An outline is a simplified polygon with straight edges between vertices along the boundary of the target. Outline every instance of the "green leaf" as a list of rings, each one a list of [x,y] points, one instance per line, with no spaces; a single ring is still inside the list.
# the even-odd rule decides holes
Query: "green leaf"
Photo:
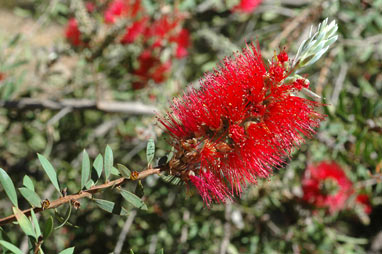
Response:
[[[50,180],[56,189],[57,191],[61,193],[60,190],[57,178],[57,175],[52,165],[51,164],[43,155],[39,154],[38,153],[38,158],[43,168],[47,174]]]
[[[164,254],[164,249],[162,248],[163,249],[158,250],[157,254]]]
[[[83,150],[82,163],[81,180],[81,189],[83,189],[83,188],[88,181],[90,176],[90,160],[87,152],[85,151],[87,150]]]
[[[42,235],[40,227],[36,216],[32,208],[31,212],[31,216],[33,223],[35,229],[36,235],[37,238],[41,236]]]
[[[181,185],[183,183],[181,179],[181,178],[175,176],[169,175],[167,175],[161,174],[160,177],[164,182],[169,183],[175,185]]]
[[[131,171],[125,166],[121,164],[117,164],[117,168],[121,175],[126,178],[129,179],[131,175]]]
[[[147,163],[150,164],[154,158],[155,152],[155,143],[153,139],[149,139],[147,145],[146,149],[146,153]]]
[[[56,230],[64,226],[68,221],[71,215],[72,210],[72,206],[70,203],[69,206],[66,212],[65,216],[62,217],[58,212],[55,212],[56,218],[62,223],[59,226],[55,227],[55,231]]]
[[[27,175],[25,175],[23,179],[23,185],[27,188],[33,191],[35,191],[34,185],[32,179]]]
[[[60,252],[59,254],[72,254],[74,252],[74,248],[76,247],[72,247],[68,248]]]
[[[0,240],[0,245],[2,245],[2,246],[10,251],[15,254],[23,254],[23,253],[19,248],[12,244],[6,241],[2,240]]]
[[[30,189],[29,188],[21,187],[19,190],[21,194],[28,202],[31,206],[36,207],[41,207],[42,200],[40,198],[37,193]]]
[[[31,222],[23,212],[22,214],[22,211],[16,207],[13,207],[13,211],[17,221],[19,224],[19,225],[23,231],[26,235],[34,237],[36,240],[37,238],[35,233]]]
[[[110,213],[112,213],[124,216],[128,214],[127,210],[122,207],[117,206],[115,203],[107,200],[97,199],[92,199],[96,202],[97,206],[106,211]]]
[[[92,188],[91,187],[95,185],[94,181],[91,179],[85,184],[85,188],[88,189]]]
[[[6,172],[6,171],[1,168],[0,169],[0,182],[4,189],[9,199],[11,200],[12,204],[16,207],[18,207],[17,196],[14,184],[9,176]]]
[[[51,215],[48,220],[45,223],[43,229],[43,238],[46,239],[48,238],[53,231],[54,225],[53,217]]]
[[[134,254],[134,252],[131,248],[130,250],[130,254]]]
[[[106,181],[108,181],[110,176],[113,165],[113,154],[112,150],[109,145],[107,145],[105,151],[105,156],[104,154],[105,159],[104,161],[105,177]]]
[[[118,169],[114,167],[112,167],[111,170],[111,174],[114,175],[119,176],[120,174]]]
[[[134,206],[140,209],[146,210],[148,209],[147,206],[139,197],[132,193],[126,190],[121,190],[121,194],[123,198]]]
[[[101,177],[102,172],[103,168],[103,158],[101,154],[99,154],[96,158],[93,164],[93,166],[95,169],[97,173],[99,179],[100,176]]]

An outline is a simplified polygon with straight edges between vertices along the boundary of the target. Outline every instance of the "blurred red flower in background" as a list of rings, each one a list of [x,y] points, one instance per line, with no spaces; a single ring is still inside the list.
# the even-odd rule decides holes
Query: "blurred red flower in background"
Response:
[[[253,11],[261,4],[262,0],[240,0],[240,2],[238,5],[234,6],[232,10],[235,11],[246,13],[249,13]]]
[[[233,59],[227,57],[220,67],[212,73],[207,73],[201,83],[201,89],[191,89],[180,98],[174,100],[168,113],[164,116],[159,117],[159,121],[172,137],[172,145],[177,149],[169,163],[169,173],[195,185],[203,199],[208,204],[213,200],[217,202],[223,202],[235,194],[240,194],[247,183],[255,183],[257,177],[268,177],[274,167],[278,167],[284,163],[283,157],[288,156],[292,149],[299,146],[304,141],[304,137],[311,137],[323,116],[314,109],[321,104],[291,94],[297,90],[293,83],[285,82],[288,70],[282,61],[274,58],[269,67],[265,66],[260,53],[254,45],[248,45],[241,54],[237,53]]]
[[[304,194],[303,196],[303,200],[321,208],[328,208],[330,213],[338,211],[344,208],[347,200],[353,192],[352,183],[347,177],[342,168],[334,162],[326,162],[324,161],[315,166],[316,165],[309,165],[302,181],[302,186]]]
[[[65,29],[65,36],[71,45],[75,46],[79,46],[83,45],[83,43],[81,39],[81,35],[80,30],[79,31],[77,20],[74,18],[70,18],[72,19],[69,19],[68,23]]]
[[[370,214],[372,210],[372,207],[370,203],[369,196],[366,194],[358,194],[356,198],[356,203],[357,203],[362,206],[364,211],[366,214]]]
[[[141,4],[141,0],[114,0],[109,3],[104,13],[104,22],[107,24],[114,24],[119,19],[128,19],[129,23],[126,27],[125,34],[118,40],[122,44],[128,44],[136,42],[139,37],[143,39],[139,41],[142,47],[142,51],[138,60],[138,69],[129,70],[137,77],[138,81],[134,81],[132,85],[133,89],[137,89],[145,87],[151,79],[156,83],[162,83],[167,79],[171,70],[172,62],[175,58],[185,58],[188,54],[188,49],[190,45],[190,35],[188,30],[183,27],[183,22],[185,18],[185,14],[176,10],[171,13],[162,14],[155,18],[148,16],[144,8]],[[69,20],[65,31],[65,35],[70,44],[74,46],[82,46],[81,33],[79,29],[77,20],[73,18]],[[85,4],[90,12],[96,9],[96,6],[90,1]],[[166,58],[166,60],[161,60],[163,52],[169,52],[167,48],[171,48],[171,53]]]

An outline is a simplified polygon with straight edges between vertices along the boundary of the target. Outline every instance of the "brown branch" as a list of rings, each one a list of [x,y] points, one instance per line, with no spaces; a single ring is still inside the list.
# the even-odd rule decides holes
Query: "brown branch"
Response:
[[[105,189],[119,186],[130,180],[122,176],[121,178],[96,186],[94,186],[88,190],[81,191],[76,194],[69,195],[61,197],[55,200],[50,202],[49,206],[45,209],[36,207],[37,208],[32,208],[28,209],[22,211],[26,216],[30,216],[32,209],[36,214],[41,212],[44,210],[56,208],[64,204],[71,202],[75,202],[83,198],[92,198],[92,195]],[[136,173],[138,174],[135,178],[131,180],[140,180],[150,175],[160,173],[162,168],[150,168],[143,171]],[[15,214],[10,216],[0,219],[0,226],[10,223],[16,220]]]
[[[0,107],[3,108],[12,109],[27,110],[40,109],[61,110],[67,108],[74,110],[96,110],[104,112],[113,113],[123,113],[133,115],[154,115],[155,111],[157,111],[156,107],[151,105],[146,105],[139,102],[131,102],[109,101],[96,101],[85,99],[65,99],[56,101],[47,99],[21,98],[22,99],[6,101],[8,100],[0,100]]]

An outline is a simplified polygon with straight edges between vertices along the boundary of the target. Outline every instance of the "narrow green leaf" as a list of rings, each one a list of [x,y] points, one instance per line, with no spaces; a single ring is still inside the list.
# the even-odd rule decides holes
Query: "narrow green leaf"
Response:
[[[123,198],[134,206],[140,209],[146,210],[148,209],[147,206],[139,197],[132,193],[126,190],[121,190],[121,194]]]
[[[31,216],[33,223],[36,235],[37,238],[41,236],[42,235],[40,227],[36,216],[32,208],[31,212]]]
[[[83,188],[88,181],[90,176],[90,160],[87,152],[85,151],[87,150],[83,150],[82,163],[81,180],[81,189],[83,189]]]
[[[131,248],[130,250],[130,254],[134,254],[134,252]]]
[[[112,167],[111,172],[112,175],[120,176],[120,173],[118,169],[114,167]]]
[[[6,171],[1,168],[0,169],[0,182],[4,189],[9,199],[11,200],[12,204],[16,207],[18,207],[17,196],[14,184],[9,176],[6,172]]]
[[[94,181],[91,179],[85,184],[85,188],[88,189],[92,188],[91,187],[95,185]]]
[[[122,207],[118,206],[113,202],[107,200],[97,199],[92,199],[96,202],[97,206],[106,211],[110,213],[112,213],[124,216],[128,214],[127,210]]]
[[[100,178],[102,173],[103,167],[103,158],[101,154],[99,154],[96,158],[93,164],[93,166],[95,169],[97,173],[98,177],[99,178]]]
[[[106,181],[108,181],[110,176],[113,165],[113,154],[112,150],[109,145],[107,145],[105,151],[105,156],[104,154],[105,159],[104,161],[105,177]]]
[[[29,188],[21,187],[19,190],[21,194],[28,202],[31,206],[36,207],[41,207],[42,200],[40,198],[37,193],[30,189]]]
[[[155,143],[153,139],[149,139],[147,145],[146,149],[146,153],[147,163],[149,164],[153,161],[155,153]]]
[[[33,191],[35,191],[34,185],[32,179],[27,175],[25,175],[23,179],[23,185],[27,188]]]
[[[55,227],[55,231],[56,230],[64,226],[68,221],[71,215],[72,210],[72,206],[70,203],[69,206],[66,212],[65,216],[62,217],[58,212],[55,212],[56,218],[62,223],[59,226]]]
[[[117,168],[121,175],[124,177],[129,179],[131,175],[131,171],[125,166],[121,164],[117,164]]]
[[[2,240],[0,240],[0,245],[2,245],[2,246],[10,251],[15,254],[23,254],[23,253],[19,248],[12,244],[6,241]]]
[[[39,154],[38,153],[38,158],[41,164],[48,176],[50,180],[56,189],[57,191],[61,193],[60,190],[59,183],[58,185],[57,175],[52,165],[51,164],[43,155]]]
[[[31,221],[27,218],[27,216],[23,214],[21,210],[16,207],[13,207],[13,211],[17,221],[19,224],[19,225],[23,231],[26,235],[34,237],[36,240],[37,238],[33,228]]]
[[[61,254],[72,254],[74,252],[74,248],[76,247],[72,247],[68,248],[58,253]]]
[[[50,235],[53,231],[54,225],[53,218],[51,215],[48,220],[45,223],[43,229],[43,238],[46,240]]]
[[[158,250],[157,254],[164,254],[164,249],[162,248],[163,249]]]

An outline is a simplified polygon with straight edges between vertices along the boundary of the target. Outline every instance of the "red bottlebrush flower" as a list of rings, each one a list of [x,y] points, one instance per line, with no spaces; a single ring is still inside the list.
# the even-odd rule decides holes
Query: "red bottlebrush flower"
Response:
[[[277,56],[278,61],[280,61],[282,63],[287,62],[289,58],[288,59],[288,54],[284,51],[286,50],[282,50]]]
[[[181,177],[184,181],[193,183],[208,205],[213,200],[221,202],[232,197],[235,193],[240,194],[247,183],[255,183],[257,177],[268,177],[271,173],[273,167],[278,167],[284,163],[284,157],[288,156],[292,149],[299,146],[303,142],[305,137],[311,137],[323,116],[315,111],[319,103],[295,96],[291,92],[295,90],[293,86],[283,82],[287,75],[282,74],[282,81],[271,69],[278,65],[282,73],[288,73],[284,66],[277,60],[273,62],[271,67],[266,67],[259,52],[254,45],[248,45],[241,53],[237,53],[234,58],[226,58],[220,67],[212,73],[206,74],[202,80],[200,89],[191,89],[180,98],[174,100],[167,114],[158,118],[159,121],[171,136],[171,141],[175,149],[174,155],[168,166],[168,172],[173,175]],[[218,185],[213,191],[207,184]]]
[[[138,60],[139,62],[139,68],[133,72],[140,80],[140,81],[133,83],[133,89],[140,89],[146,86],[146,84],[150,79],[158,83],[164,82],[166,79],[168,74],[171,69],[171,61],[164,62],[166,63],[161,63],[160,59],[152,55],[152,53],[150,49],[143,51]]]
[[[105,23],[111,24],[115,23],[116,18],[122,16],[124,12],[126,12],[127,7],[126,2],[127,1],[121,0],[114,0],[114,1],[110,3],[104,14],[104,17]]]
[[[121,41],[122,44],[126,44],[134,42],[137,37],[141,34],[142,34],[146,27],[147,21],[148,21],[148,17],[145,17],[140,20],[133,23],[131,27],[128,27],[126,28],[126,32]]]
[[[177,35],[171,37],[170,40],[171,41],[176,43],[177,45],[176,51],[175,54],[176,58],[180,58],[179,59],[187,56],[188,55],[187,48],[189,47],[190,41],[190,35],[188,30],[183,28]]]
[[[171,69],[171,61],[167,61],[167,62],[157,65],[153,70],[151,77],[156,83],[161,83],[165,81],[169,72]]]
[[[65,36],[66,38],[69,42],[71,44],[74,46],[81,46],[83,43],[81,39],[81,35],[77,22],[75,18],[74,18],[69,19],[69,20],[65,30]]]
[[[249,13],[253,11],[261,4],[262,0],[241,0],[239,4],[235,6],[234,6],[232,10],[235,11],[246,13]]]
[[[94,12],[96,7],[94,3],[88,1],[88,2],[85,3],[85,6],[88,12],[90,13]]]
[[[0,82],[4,80],[6,76],[5,73],[1,72],[0,73]]]
[[[297,80],[293,82],[293,86],[299,91],[303,88],[308,88],[310,84],[308,80],[302,79],[297,79]]]
[[[340,210],[344,208],[346,202],[352,193],[352,183],[346,176],[344,172],[340,166],[334,162],[322,162],[316,166],[311,165],[307,168],[302,184],[304,194],[303,199],[305,201],[313,204],[317,207],[325,207],[329,208],[329,212],[332,213]]]
[[[358,194],[356,198],[356,202],[362,206],[366,214],[370,214],[372,210],[372,207],[370,203],[369,196],[365,194]]]
[[[114,1],[110,3],[104,14],[104,19],[106,24],[111,24],[115,23],[116,19],[123,16],[130,17],[135,17],[141,8],[141,2],[140,0],[136,0],[132,3],[131,0],[114,0]]]

